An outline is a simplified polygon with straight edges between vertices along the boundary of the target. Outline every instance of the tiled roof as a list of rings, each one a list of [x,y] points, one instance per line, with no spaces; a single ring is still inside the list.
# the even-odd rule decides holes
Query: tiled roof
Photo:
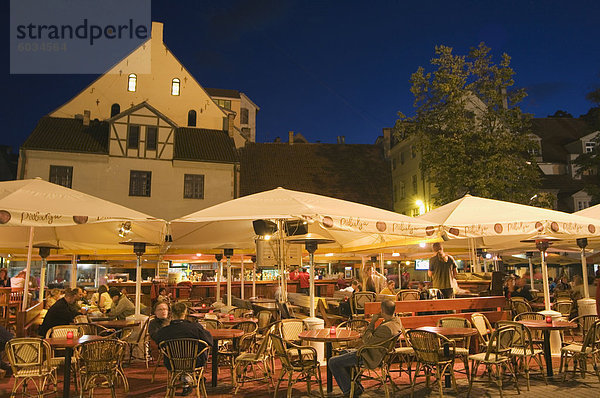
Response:
[[[240,175],[240,192],[242,196],[280,187],[338,198],[390,210],[392,209],[392,188],[390,163],[383,158],[383,151],[380,146],[372,145],[336,144],[298,144],[290,145],[286,143],[248,143],[240,151],[241,170]]]
[[[57,118],[47,116],[40,119],[34,130],[27,139],[22,146],[25,149],[33,149],[50,150],[70,152],[80,152],[108,154],[108,122],[90,121],[90,126],[83,126],[83,122],[81,119]]]
[[[544,162],[561,163],[566,163],[568,159],[568,151],[564,146],[583,137],[591,132],[587,124],[582,119],[568,118],[535,118],[531,120],[532,126],[532,133],[536,135],[542,139],[542,157]]]
[[[219,97],[236,98],[240,98],[240,94],[239,91],[231,89],[209,88],[204,88],[211,97]]]
[[[41,120],[22,146],[25,149],[50,150],[54,151],[108,154],[109,122],[90,121],[90,126],[83,126],[82,120],[78,119],[58,118],[45,116]],[[237,153],[233,141],[225,131],[194,128],[177,128],[175,134],[174,159],[197,161],[222,162],[237,162]]]
[[[200,161],[208,161],[232,163],[238,161],[237,153],[235,149],[235,144],[226,131],[195,128],[178,128],[175,136],[174,159]]]

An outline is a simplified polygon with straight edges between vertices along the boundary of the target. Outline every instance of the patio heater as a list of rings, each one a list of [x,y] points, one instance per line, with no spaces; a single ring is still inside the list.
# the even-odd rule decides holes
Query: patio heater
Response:
[[[310,285],[309,289],[310,303],[310,318],[315,318],[315,292],[314,279],[315,275],[314,270],[314,254],[317,249],[319,244],[335,243],[335,241],[321,236],[313,233],[309,233],[302,236],[297,236],[287,240],[290,243],[305,243],[305,249],[309,252],[310,270]]]
[[[52,244],[46,243],[38,244],[32,246],[39,249],[39,255],[42,260],[40,277],[39,296],[39,302],[43,302],[44,298],[44,294],[47,264],[47,258],[49,255],[51,249],[60,249],[60,247]]]
[[[538,236],[533,238],[520,241],[526,243],[535,243],[536,247],[540,252],[543,283],[543,289],[545,305],[545,311],[550,311],[550,298],[549,294],[548,273],[547,265],[545,259],[547,250],[552,242],[559,240],[559,239],[548,236]]]
[[[252,273],[253,277],[252,278],[252,297],[256,297],[256,262],[257,260],[255,255],[254,255],[250,257],[253,264]]]
[[[584,288],[584,298],[589,298],[588,280],[587,267],[587,263],[585,255],[585,249],[588,244],[587,238],[580,238],[576,240],[578,246],[581,250],[581,257],[582,273]]]
[[[232,297],[231,284],[232,280],[231,267],[231,256],[233,256],[233,249],[231,248],[226,248],[222,250],[224,255],[227,259],[227,306],[232,306]]]
[[[534,253],[529,251],[525,253],[528,260],[529,265],[530,277],[531,290],[535,290],[534,283],[534,269],[533,265],[532,260]]]
[[[221,263],[223,256],[222,254],[217,254],[216,253],[215,258],[218,263],[216,273],[216,294],[215,299],[217,303],[221,301],[221,287],[222,267],[222,263]]]
[[[136,264],[136,287],[135,310],[135,316],[139,317],[141,313],[141,286],[142,278],[141,274],[142,262],[141,257],[146,253],[146,247],[153,244],[146,242],[124,241],[126,242],[120,242],[120,244],[129,245],[133,246],[133,252],[135,253],[137,261]]]

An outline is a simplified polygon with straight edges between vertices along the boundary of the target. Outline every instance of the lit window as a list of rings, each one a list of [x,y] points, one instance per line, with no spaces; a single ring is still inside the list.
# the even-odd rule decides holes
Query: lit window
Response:
[[[204,175],[192,174],[184,174],[184,199],[204,199]]]
[[[216,99],[215,102],[221,107],[226,109],[231,110],[231,101],[229,100]]]
[[[586,153],[590,153],[594,150],[596,143],[595,141],[589,141],[585,143],[585,151]]]
[[[129,196],[134,196],[151,197],[151,171],[144,171],[130,170],[130,179]]]
[[[174,78],[172,81],[171,95],[177,96],[180,95],[180,81],[178,78]]]
[[[51,165],[50,168],[49,182],[69,188],[73,188],[72,187],[73,166],[59,166]]]
[[[135,92],[137,87],[137,76],[134,74],[130,74],[128,77],[128,91],[133,92]]]

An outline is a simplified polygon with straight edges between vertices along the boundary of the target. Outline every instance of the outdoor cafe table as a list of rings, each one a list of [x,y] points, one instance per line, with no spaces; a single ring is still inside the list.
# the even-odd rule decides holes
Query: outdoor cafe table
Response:
[[[65,349],[65,355],[63,389],[63,398],[70,398],[71,361],[71,359],[73,352],[73,348],[79,344],[90,341],[98,340],[103,338],[102,336],[92,335],[83,335],[82,337],[69,339],[65,338],[46,338],[45,341],[48,342],[53,349]]]
[[[327,394],[331,393],[333,389],[333,379],[329,365],[329,361],[332,356],[332,342],[341,342],[355,340],[360,338],[360,334],[356,331],[345,329],[336,329],[333,335],[328,327],[327,329],[320,329],[308,330],[300,333],[298,336],[301,340],[316,342],[325,342],[325,354],[327,362]]]
[[[217,387],[218,367],[218,353],[219,349],[218,340],[233,340],[234,348],[235,350],[237,347],[237,338],[244,336],[244,331],[236,329],[207,329],[213,338],[212,353],[212,370],[211,387]]]
[[[572,322],[560,321],[554,321],[549,323],[544,320],[522,320],[518,322],[533,330],[541,330],[543,333],[543,346],[548,378],[549,377],[553,377],[553,373],[550,338],[550,332],[554,330],[555,331],[567,329],[573,329],[577,328],[577,324]]]
[[[473,328],[462,328],[440,327],[436,327],[426,326],[417,328],[417,330],[423,330],[433,332],[449,338],[465,338],[474,336],[478,334],[477,329]],[[451,377],[450,373],[446,373],[445,378],[445,387],[451,387]],[[445,356],[449,356],[449,346],[445,343],[443,347]],[[468,373],[468,368],[464,370]]]
[[[140,324],[140,320],[120,320],[112,319],[114,320],[93,321],[92,323],[108,328],[113,329],[122,329],[128,327],[136,326]]]

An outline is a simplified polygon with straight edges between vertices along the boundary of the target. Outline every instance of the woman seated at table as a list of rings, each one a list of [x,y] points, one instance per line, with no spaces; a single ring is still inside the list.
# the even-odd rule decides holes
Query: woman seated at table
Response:
[[[395,281],[390,279],[390,280],[387,281],[387,285],[380,293],[380,294],[385,295],[394,295],[396,294],[395,289]]]
[[[170,324],[170,307],[168,303],[159,301],[155,304],[153,314],[154,312],[155,318],[150,321],[148,327],[148,332],[151,338],[156,342],[157,342],[156,336],[158,331],[162,328]]]
[[[506,281],[505,291],[505,295],[507,298],[514,297],[522,297],[529,301],[535,300],[530,290],[530,286],[526,284],[525,279],[518,276],[513,277],[515,278],[511,277]]]
[[[111,310],[108,314],[109,317],[118,319],[119,320],[125,320],[127,316],[135,314],[135,305],[124,295],[120,292],[118,288],[112,287],[108,292],[111,298],[112,302]]]

